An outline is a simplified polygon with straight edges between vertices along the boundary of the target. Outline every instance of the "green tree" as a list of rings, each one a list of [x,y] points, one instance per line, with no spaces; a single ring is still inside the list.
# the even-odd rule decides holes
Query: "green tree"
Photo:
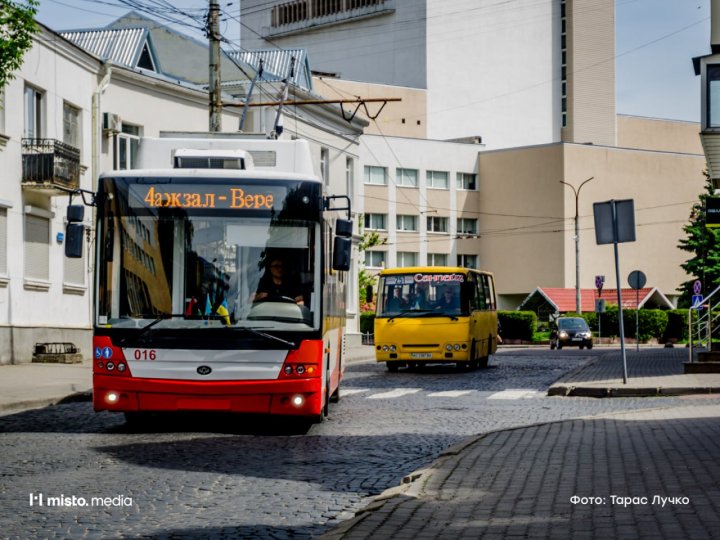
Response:
[[[32,45],[32,37],[39,29],[34,19],[40,0],[26,0],[18,2],[7,0],[0,0],[0,92],[10,80],[14,79],[14,73],[22,64],[24,54]]]
[[[361,311],[374,311],[374,303],[371,307],[366,301],[366,291],[368,286],[375,286],[378,276],[374,276],[367,272],[365,268],[363,255],[364,251],[373,246],[385,244],[386,240],[381,238],[377,232],[365,232],[362,230],[363,216],[360,216],[361,222],[360,228],[362,235],[362,239],[357,247],[360,254],[360,269],[358,273],[359,289]]]
[[[680,266],[691,278],[678,288],[680,292],[679,307],[689,307],[691,303],[691,298],[693,294],[693,285],[696,280],[700,280],[703,284],[703,294],[707,295],[720,285],[720,229],[708,229],[705,225],[705,206],[707,198],[713,196],[714,189],[707,172],[705,172],[706,182],[704,193],[700,194],[698,203],[693,205],[690,217],[690,222],[683,227],[686,237],[680,240],[678,247],[694,255]]]

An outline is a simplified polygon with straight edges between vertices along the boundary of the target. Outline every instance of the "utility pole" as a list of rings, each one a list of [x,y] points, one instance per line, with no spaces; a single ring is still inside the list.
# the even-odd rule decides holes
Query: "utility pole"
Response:
[[[216,132],[221,131],[221,114],[222,108],[221,91],[220,46],[219,13],[220,9],[219,0],[209,0],[208,30],[209,46],[209,132]]]
[[[580,275],[579,234],[579,194],[582,187],[595,177],[591,177],[580,184],[580,185],[577,189],[570,183],[560,180],[560,183],[571,187],[575,196],[575,214],[574,219],[575,237],[574,235],[575,242],[576,274],[575,278],[576,300],[576,313],[581,314]]]

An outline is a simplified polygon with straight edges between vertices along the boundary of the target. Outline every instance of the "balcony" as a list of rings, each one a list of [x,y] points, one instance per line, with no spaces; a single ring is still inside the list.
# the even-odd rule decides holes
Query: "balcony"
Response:
[[[264,28],[267,37],[296,33],[312,27],[341,23],[353,19],[365,18],[395,12],[395,0],[293,0],[273,7],[271,13],[271,28]]]
[[[29,190],[38,191],[52,195],[65,193],[69,189],[79,188],[80,172],[80,150],[69,145],[53,139],[22,139],[22,188]]]

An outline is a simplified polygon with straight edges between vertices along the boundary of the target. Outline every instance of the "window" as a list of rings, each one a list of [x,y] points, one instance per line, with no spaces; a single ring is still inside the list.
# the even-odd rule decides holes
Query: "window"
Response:
[[[321,170],[321,175],[323,182],[325,186],[329,186],[330,173],[329,168],[330,165],[329,160],[329,149],[324,147],[321,150],[320,160]]]
[[[24,100],[25,113],[24,138],[42,138],[42,114],[43,94],[38,90],[28,85],[25,89]]]
[[[413,187],[417,187],[418,170],[412,169],[396,168],[396,183],[398,186]]]
[[[476,174],[470,173],[457,173],[457,189],[466,190],[477,190]]]
[[[448,232],[448,217],[427,217],[427,232],[446,233]]]
[[[138,150],[140,137],[140,127],[123,123],[122,128],[122,133],[117,136],[117,146],[115,158],[115,168],[119,170],[123,170],[136,168]]]
[[[383,185],[387,185],[387,175],[386,173],[387,169],[383,167],[371,166],[364,166],[364,183],[368,184]]]
[[[417,252],[397,252],[397,266],[402,267],[417,266]]]
[[[27,278],[49,281],[49,258],[50,236],[50,219],[27,214],[25,216],[24,271]]]
[[[707,128],[716,128],[720,127],[720,65],[707,65]]]
[[[81,110],[67,103],[63,103],[63,142],[80,150],[81,144],[80,111]]]
[[[347,156],[346,161],[346,194],[354,201],[354,159]]]
[[[82,258],[77,258],[63,257],[64,263],[64,283],[71,285],[81,286],[85,286],[85,254],[86,250],[84,248]]]
[[[409,215],[397,215],[397,231],[402,231],[406,232],[417,231],[417,216]]]
[[[387,214],[365,214],[365,228],[369,230],[387,230],[386,223]]]
[[[460,218],[457,221],[457,234],[465,234],[476,235],[478,232],[478,219]]]
[[[448,173],[444,171],[427,171],[427,187],[431,188],[440,189],[448,189]]]
[[[427,257],[428,257],[428,266],[447,266],[447,254],[435,253],[429,253]]]
[[[457,254],[457,262],[458,266],[462,267],[471,268],[477,268],[477,255],[471,255]]]
[[[0,207],[0,276],[7,276],[7,208]]]
[[[365,251],[365,267],[384,267],[385,263],[385,259],[386,253],[383,251]]]

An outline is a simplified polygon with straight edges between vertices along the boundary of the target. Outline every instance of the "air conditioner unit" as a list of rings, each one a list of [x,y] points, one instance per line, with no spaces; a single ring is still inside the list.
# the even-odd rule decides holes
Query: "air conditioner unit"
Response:
[[[118,114],[108,113],[103,113],[103,131],[111,133],[118,133],[122,131],[122,122],[120,117]]]

